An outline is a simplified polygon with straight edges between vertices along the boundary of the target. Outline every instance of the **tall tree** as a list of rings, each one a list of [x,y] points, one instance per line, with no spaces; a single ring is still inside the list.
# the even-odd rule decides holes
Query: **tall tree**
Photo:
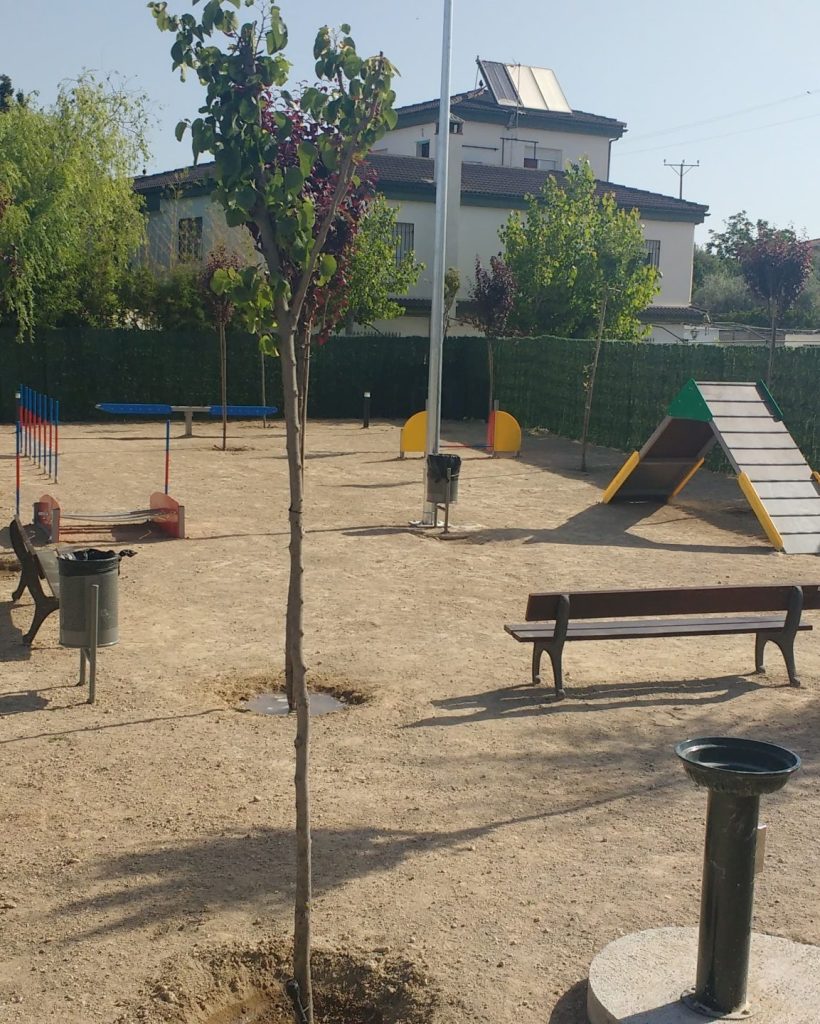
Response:
[[[515,303],[516,285],[512,272],[500,256],[491,257],[489,270],[483,267],[480,259],[477,255],[475,265],[475,278],[469,290],[469,298],[473,305],[473,311],[460,319],[479,329],[485,336],[487,348],[489,387],[488,406],[488,423],[492,419],[494,395],[494,373],[493,340],[504,336]]]
[[[636,260],[635,253],[644,253],[644,243],[638,210],[619,210],[612,193],[599,194],[590,165],[586,162],[569,168],[563,175],[548,175],[540,194],[527,196],[524,217],[514,212],[499,233],[505,248],[505,260],[517,282],[517,299],[510,323],[520,333],[528,335],[547,334],[568,337],[595,337],[601,308],[602,252],[607,253],[609,292],[604,330],[609,336],[624,339],[638,339],[647,332],[637,315],[649,305],[657,289],[658,272],[646,259]]]
[[[119,287],[133,253],[144,237],[140,199],[133,192],[132,177],[147,155],[144,133],[146,120],[143,100],[111,84],[84,74],[76,83],[61,90],[53,108],[38,108],[31,104],[12,103],[0,116],[0,171],[5,207],[0,226],[0,318],[13,322],[20,336],[30,336],[36,326],[81,323],[105,326],[117,317]]]
[[[357,169],[369,149],[397,121],[392,88],[393,67],[383,55],[361,59],[346,24],[336,33],[325,27],[318,32],[314,46],[315,71],[320,86],[306,88],[298,96],[285,88],[290,65],[284,55],[288,36],[278,3],[244,1],[257,15],[255,19],[239,23],[240,0],[208,0],[200,14],[169,15],[166,1],[149,4],[159,28],[177,34],[171,52],[174,68],[192,69],[206,89],[205,102],[191,128],[195,156],[208,151],[215,157],[216,197],[224,205],[228,225],[248,225],[265,262],[265,267],[240,271],[241,284],[231,292],[234,300],[253,308],[257,320],[274,337],[280,355],[289,475],[290,579],[286,619],[286,670],[291,673],[297,714],[295,783],[297,842],[293,996],[296,1011],[307,1024],[314,1024],[310,956],[311,856],[309,766],[310,711],[303,648],[303,528],[304,494],[297,339],[303,307],[310,287],[330,282],[337,267],[336,259],[324,249],[344,201],[357,183]],[[323,174],[332,183],[327,204],[319,201],[312,184]],[[304,116],[319,128],[310,138],[303,137]]]
[[[346,291],[347,307],[344,320],[348,323],[369,325],[378,320],[389,320],[401,316],[404,311],[397,299],[404,295],[416,282],[425,265],[416,261],[414,251],[399,253],[397,247],[397,210],[388,206],[383,196],[377,194],[368,204],[351,252]]]
[[[741,245],[738,250],[738,257],[744,278],[751,291],[766,303],[770,320],[770,340],[767,383],[771,384],[778,322],[804,289],[812,270],[812,248],[809,242],[798,240],[792,229],[775,229],[762,222],[758,222],[757,235],[754,239]]]

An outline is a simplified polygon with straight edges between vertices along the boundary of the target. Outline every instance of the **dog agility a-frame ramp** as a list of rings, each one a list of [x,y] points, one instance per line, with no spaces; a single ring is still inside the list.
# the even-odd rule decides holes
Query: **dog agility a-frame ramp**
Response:
[[[697,382],[690,380],[675,397],[664,420],[639,452],[633,452],[605,490],[602,501],[654,501],[662,503],[679,494],[701,466],[714,444],[719,444],[736,474],[740,487],[774,548],[789,553],[820,553],[820,477],[812,471],[783,422],[782,413],[763,382]]]

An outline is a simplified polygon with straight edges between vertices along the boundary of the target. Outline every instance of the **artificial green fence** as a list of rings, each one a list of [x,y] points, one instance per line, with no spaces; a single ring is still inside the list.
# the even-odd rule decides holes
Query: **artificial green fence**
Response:
[[[0,419],[8,423],[14,419],[14,387],[21,382],[60,399],[63,420],[84,421],[105,418],[93,408],[97,402],[139,402],[185,404],[216,404],[220,392],[216,336],[156,331],[41,331],[32,343],[16,343],[12,334],[0,332]],[[590,433],[593,442],[627,450],[640,446],[658,424],[672,398],[686,380],[756,380],[765,376],[768,354],[765,347],[606,342],[602,349]],[[363,391],[371,392],[373,417],[400,420],[425,407],[428,343],[426,338],[339,337],[315,348],[311,369],[310,414],[314,418],[353,419],[361,416]],[[541,427],[570,438],[580,437],[584,406],[583,378],[593,356],[593,341],[547,338],[495,341],[496,397],[526,427]],[[813,466],[820,466],[819,410],[820,350],[808,347],[777,351],[772,390],[800,447]],[[445,419],[476,419],[485,416],[488,395],[486,342],[477,338],[448,338],[444,349],[442,413]],[[261,401],[260,356],[254,338],[234,334],[229,340],[229,401],[234,404],[257,404]],[[282,406],[278,360],[267,359],[268,402]]]

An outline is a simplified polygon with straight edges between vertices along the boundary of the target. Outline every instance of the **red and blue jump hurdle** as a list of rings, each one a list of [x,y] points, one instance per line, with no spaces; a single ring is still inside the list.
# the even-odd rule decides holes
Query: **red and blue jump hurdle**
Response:
[[[18,422],[21,438],[21,452],[57,482],[59,461],[59,401],[26,386],[20,386],[18,394]]]
[[[24,456],[40,468],[54,483],[58,482],[59,462],[59,401],[22,384],[16,392],[17,406],[16,441],[16,512],[19,516],[21,476],[21,460]]]

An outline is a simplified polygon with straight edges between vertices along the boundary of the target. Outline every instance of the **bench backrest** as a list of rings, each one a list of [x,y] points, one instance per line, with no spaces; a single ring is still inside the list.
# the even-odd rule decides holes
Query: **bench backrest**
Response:
[[[794,585],[802,588],[804,609],[820,609],[820,584],[794,584],[789,585],[741,586],[665,589],[640,589],[569,592],[569,619],[618,618],[637,616],[661,616],[699,614],[746,613],[787,610]],[[529,594],[526,615],[526,621],[550,621],[556,618],[559,600],[562,595],[558,593]]]
[[[13,550],[21,564],[24,560],[33,558],[34,554],[34,550],[30,543],[28,536],[18,517],[15,515],[9,525],[9,534]]]

